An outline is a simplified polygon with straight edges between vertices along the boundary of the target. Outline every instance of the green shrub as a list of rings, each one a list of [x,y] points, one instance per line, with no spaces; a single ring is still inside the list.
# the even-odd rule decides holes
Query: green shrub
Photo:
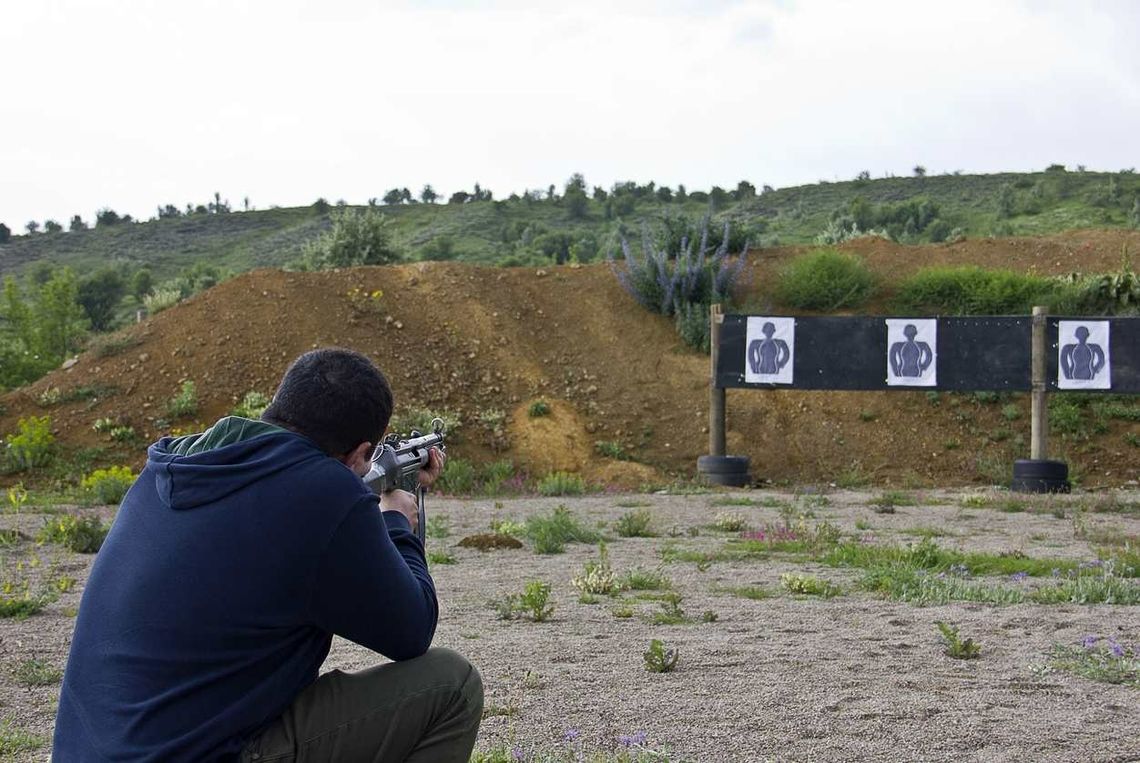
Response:
[[[541,554],[562,553],[567,542],[596,543],[601,539],[599,534],[582,526],[566,506],[559,505],[548,515],[535,515],[527,518],[525,534],[533,542],[535,552]]]
[[[392,414],[388,431],[402,435],[409,435],[413,430],[424,434],[432,432],[432,421],[438,417],[443,423],[443,428],[448,442],[458,442],[462,421],[458,413],[449,410],[435,411],[429,409],[414,407],[405,407]]]
[[[654,537],[655,533],[651,530],[651,513],[646,509],[640,509],[627,512],[615,522],[614,527],[620,537]]]
[[[776,287],[777,298],[785,304],[796,308],[826,312],[842,308],[858,307],[866,303],[875,291],[876,285],[875,277],[859,257],[840,253],[833,250],[819,250],[796,257],[779,275]]]
[[[259,419],[261,415],[271,402],[271,398],[262,393],[255,391],[249,391],[243,397],[240,403],[231,411],[231,415],[237,416],[249,419]]]
[[[101,504],[119,504],[137,477],[128,466],[113,466],[106,469],[98,469],[82,479],[81,488],[85,494],[89,495],[97,502]]]
[[[50,462],[54,453],[54,436],[51,431],[51,418],[47,416],[40,417],[33,416],[19,419],[17,425],[18,432],[5,438],[5,458],[10,468],[16,471],[22,471],[45,466]]]
[[[181,290],[176,288],[159,288],[143,297],[144,305],[150,315],[154,315],[177,304],[182,298]]]
[[[347,209],[331,213],[332,229],[304,247],[301,266],[313,270],[370,265],[381,265],[393,263],[403,259],[404,255],[394,244],[386,215],[371,209],[364,210]]]
[[[109,526],[105,525],[99,517],[94,515],[79,517],[67,514],[46,519],[38,537],[41,542],[56,543],[78,553],[96,553],[100,548],[109,530]]]
[[[547,416],[551,411],[550,405],[544,400],[538,400],[529,405],[528,414],[531,418]]]
[[[1051,279],[1004,270],[988,270],[975,266],[924,268],[900,283],[895,299],[895,308],[903,312],[934,312],[942,314],[981,315],[1029,314],[1035,305],[1049,305],[1059,298],[1062,289]]]
[[[586,486],[582,477],[576,474],[558,471],[549,474],[540,480],[536,488],[541,495],[549,496],[582,495],[586,490]]]
[[[187,417],[195,415],[198,410],[198,403],[196,393],[196,386],[192,380],[187,380],[182,382],[179,392],[167,402],[167,411],[172,417],[177,418]]]
[[[616,460],[629,460],[629,456],[620,442],[614,441],[595,441],[595,450],[599,455]]]
[[[663,642],[658,639],[652,639],[649,647],[643,655],[646,671],[660,673],[669,672],[675,669],[679,656],[679,650],[675,648],[666,649]]]
[[[468,461],[458,458],[449,458],[446,462],[443,471],[435,485],[440,492],[451,495],[469,495],[475,492],[476,478],[476,467]]]

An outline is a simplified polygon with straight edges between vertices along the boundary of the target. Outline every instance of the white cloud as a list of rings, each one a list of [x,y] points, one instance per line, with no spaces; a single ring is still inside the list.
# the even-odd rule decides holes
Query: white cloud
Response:
[[[0,109],[1,219],[17,230],[27,220],[91,214],[104,205],[145,217],[160,203],[203,201],[216,189],[235,201],[248,194],[256,205],[309,203],[319,195],[359,202],[395,186],[453,191],[479,182],[499,194],[562,182],[575,170],[602,186],[624,178],[697,188],[747,179],[777,186],[852,176],[859,171],[906,173],[917,162],[934,172],[1034,169],[1056,161],[1112,169],[1135,164],[1140,97],[1135,39],[1140,15],[1128,2],[805,2],[506,2],[367,2],[363,0],[167,3],[117,0],[51,0],[8,7],[0,34],[0,69],[8,73]]]

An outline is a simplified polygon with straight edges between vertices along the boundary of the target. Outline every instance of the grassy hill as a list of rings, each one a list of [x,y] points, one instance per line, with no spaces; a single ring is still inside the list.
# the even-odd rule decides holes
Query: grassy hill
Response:
[[[734,191],[690,192],[683,201],[663,200],[661,188],[630,185],[586,202],[584,212],[574,215],[562,195],[549,199],[520,198],[452,204],[408,204],[380,207],[389,217],[395,245],[410,259],[455,260],[481,264],[531,265],[574,257],[582,261],[596,260],[615,250],[621,235],[637,239],[644,223],[657,235],[680,230],[682,220],[695,221],[711,209],[715,223],[732,222],[734,245],[747,239],[752,247],[813,243],[832,221],[861,219],[866,227],[887,229],[904,244],[960,237],[1043,235],[1072,229],[1133,227],[1137,223],[1140,176],[1134,173],[1072,172],[1055,167],[1040,173],[861,179],[747,193]],[[209,264],[231,274],[261,267],[279,267],[297,261],[305,244],[330,227],[330,209],[317,206],[219,214],[203,214],[100,227],[93,230],[16,236],[0,248],[0,275],[18,273],[37,262],[68,265],[81,273],[112,263],[131,270],[147,266],[159,282],[196,265]],[[907,216],[914,216],[920,225],[907,227]]]

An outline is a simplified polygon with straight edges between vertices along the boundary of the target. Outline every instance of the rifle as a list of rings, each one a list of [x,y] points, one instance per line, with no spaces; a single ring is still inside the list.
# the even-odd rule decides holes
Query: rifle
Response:
[[[391,432],[375,450],[371,458],[371,468],[363,480],[378,496],[395,489],[403,489],[414,493],[417,501],[418,515],[417,535],[423,543],[426,539],[426,528],[424,498],[424,489],[418,482],[419,471],[428,464],[430,448],[434,446],[444,449],[444,424],[441,418],[434,418],[431,423],[432,433],[425,435],[414,429],[406,438]]]

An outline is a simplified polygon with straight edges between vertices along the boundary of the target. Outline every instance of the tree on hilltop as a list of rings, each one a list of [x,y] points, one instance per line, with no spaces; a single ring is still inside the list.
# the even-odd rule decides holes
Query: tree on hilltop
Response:
[[[913,173],[915,177],[925,177],[927,171],[925,167],[921,165],[916,165],[913,169]]]
[[[96,227],[98,228],[116,225],[124,221],[112,208],[102,208],[96,212]]]
[[[63,230],[62,225],[57,221],[53,219],[47,219],[44,224],[45,233],[58,233]]]
[[[38,232],[39,228],[39,223],[33,220],[25,223],[25,228],[28,235],[32,235]]]
[[[77,214],[72,217],[69,224],[69,230],[73,232],[86,230],[88,226],[81,216]]]
[[[434,204],[440,197],[439,195],[430,184],[425,184],[420,194],[421,201],[426,204]]]
[[[11,237],[11,231],[9,227],[2,223],[0,223],[0,244],[4,244],[9,242]]]
[[[403,200],[402,190],[398,188],[392,188],[386,192],[382,198],[383,204],[390,206],[399,205]]]

